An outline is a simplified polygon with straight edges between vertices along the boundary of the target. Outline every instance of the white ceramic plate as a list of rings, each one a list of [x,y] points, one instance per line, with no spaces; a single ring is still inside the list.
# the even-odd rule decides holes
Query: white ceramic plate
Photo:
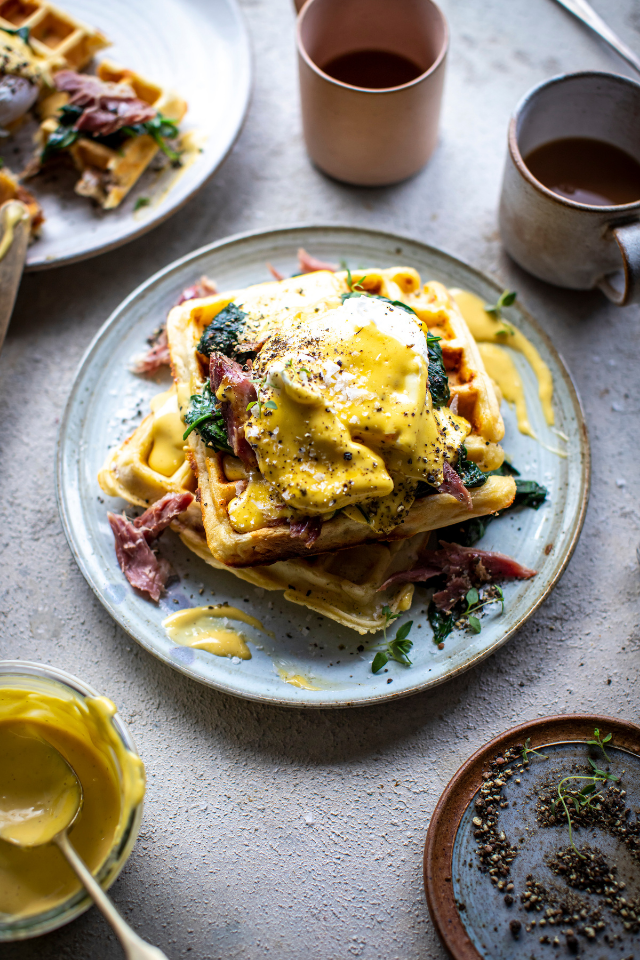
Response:
[[[26,269],[41,269],[84,259],[116,247],[148,231],[179,209],[219,167],[239,132],[248,105],[251,83],[251,64],[249,44],[241,13],[234,0],[107,0],[66,0],[60,5],[78,19],[100,29],[113,43],[98,54],[96,61],[107,58],[134,70],[148,79],[181,95],[188,102],[188,111],[180,130],[191,131],[202,149],[181,171],[166,167],[161,173],[148,168],[117,210],[103,211],[72,191],[77,175],[73,170],[44,173],[26,183],[42,205],[46,219],[39,239],[29,247]],[[31,155],[34,126],[30,121],[13,141],[0,142],[0,150],[11,169],[21,171]],[[150,204],[135,211],[136,200],[141,197],[149,198]]]
[[[301,245],[314,255],[356,267],[406,265],[419,269],[422,277],[469,289],[494,303],[501,291],[493,281],[445,253],[415,241],[381,232],[344,227],[300,227],[246,235],[212,244],[170,265],[133,292],[102,327],[80,365],[60,429],[57,479],[60,510],[69,544],[86,579],[114,619],[148,651],[194,679],[234,695],[289,705],[317,707],[351,706],[381,701],[427,689],[472,666],[499,648],[541,603],[563,571],[580,533],[588,494],[589,460],[588,441],[578,398],[564,364],[547,337],[523,309],[514,306],[505,314],[531,339],[552,371],[555,387],[556,426],[568,439],[565,443],[547,427],[537,397],[537,382],[525,359],[513,354],[523,380],[533,428],[549,447],[565,446],[568,457],[562,458],[518,431],[510,408],[503,409],[506,425],[505,450],[524,476],[548,486],[549,500],[539,510],[525,509],[493,521],[481,543],[482,548],[499,550],[540,572],[530,581],[505,585],[505,611],[486,614],[480,635],[454,631],[441,651],[434,644],[425,611],[425,589],[417,587],[412,611],[393,626],[413,618],[412,668],[390,662],[387,673],[371,674],[372,649],[381,637],[363,637],[286,600],[277,592],[265,593],[207,565],[193,556],[170,530],[162,537],[161,550],[181,579],[157,605],[138,596],[127,583],[117,563],[106,510],[121,510],[123,502],[102,497],[96,477],[109,449],[125,439],[148,411],[148,401],[169,378],[143,379],[127,371],[131,357],[143,349],[147,336],[163,319],[183,289],[204,273],[215,279],[220,289],[236,288],[268,279],[267,260],[289,275],[297,271],[296,251]],[[250,629],[252,660],[237,662],[173,644],[160,622],[181,607],[226,601],[253,613],[275,634],[275,640]],[[319,690],[299,689],[284,681],[281,676],[302,675]]]

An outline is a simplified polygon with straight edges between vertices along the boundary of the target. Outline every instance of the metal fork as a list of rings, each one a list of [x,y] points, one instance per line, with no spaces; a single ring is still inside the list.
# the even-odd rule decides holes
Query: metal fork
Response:
[[[603,39],[624,59],[640,74],[640,59],[597,14],[586,0],[555,0],[589,27]]]

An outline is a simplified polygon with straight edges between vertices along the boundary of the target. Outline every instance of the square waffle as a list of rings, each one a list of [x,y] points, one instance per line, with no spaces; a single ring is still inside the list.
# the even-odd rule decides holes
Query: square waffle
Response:
[[[414,584],[395,584],[383,591],[377,591],[389,576],[412,566],[428,535],[423,534],[404,540],[360,546],[330,554],[282,561],[263,567],[231,568],[214,558],[208,547],[199,504],[195,500],[171,525],[186,546],[214,569],[226,569],[242,580],[270,591],[282,591],[286,599],[304,606],[363,634],[380,630],[386,621],[381,609],[386,605],[396,614],[410,608],[414,590]],[[110,496],[123,498],[130,504],[145,508],[168,493],[195,492],[198,482],[185,455],[182,437],[184,426],[179,414],[175,387],[152,400],[152,411],[125,442],[111,453],[98,477],[101,488]]]
[[[356,519],[352,511],[340,511],[323,523],[320,534],[310,548],[301,538],[292,536],[288,524],[267,523],[243,533],[236,530],[230,521],[229,507],[238,495],[236,483],[243,475],[237,459],[211,449],[193,432],[189,435],[187,454],[198,481],[206,542],[214,558],[227,566],[244,567],[333,552],[371,542],[404,540],[476,516],[482,516],[508,507],[516,493],[513,478],[490,476],[484,484],[471,491],[472,510],[446,492],[416,499],[402,522],[386,532],[377,534],[363,518]],[[442,350],[453,400],[472,431],[465,441],[469,455],[484,469],[496,469],[504,457],[498,442],[505,433],[493,384],[486,373],[478,349],[457,306],[441,284],[421,284],[417,271],[406,268],[354,271],[352,283],[361,281],[363,290],[409,304],[428,328],[442,337]],[[220,310],[233,301],[252,317],[245,330],[246,339],[259,340],[278,329],[292,313],[310,306],[334,305],[349,289],[348,274],[320,271],[286,280],[266,283],[185,303],[173,309],[168,317],[167,331],[181,417],[188,411],[190,395],[201,392],[206,379],[196,348],[203,331]]]
[[[98,30],[82,23],[52,4],[38,0],[0,0],[0,28],[14,29],[25,27],[29,29],[29,43],[36,56],[44,61],[52,73],[64,68],[74,70],[82,70],[97,52],[110,44],[107,38]]]
[[[104,209],[114,209],[119,205],[157,154],[159,147],[155,140],[148,133],[127,138],[120,149],[115,150],[89,137],[80,136],[68,150],[81,175],[75,187],[75,193],[96,199]],[[101,80],[117,83],[125,82],[132,87],[137,97],[152,106],[167,119],[180,122],[187,110],[187,103],[175,94],[167,91],[130,70],[105,60],[98,65],[97,74]],[[38,137],[41,150],[49,135],[57,126],[56,112],[68,101],[68,93],[54,92],[40,103],[41,123]]]

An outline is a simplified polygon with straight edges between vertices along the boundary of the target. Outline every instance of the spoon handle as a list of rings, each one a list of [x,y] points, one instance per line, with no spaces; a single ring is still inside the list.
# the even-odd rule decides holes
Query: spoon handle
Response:
[[[63,832],[56,837],[55,841],[61,851],[83,885],[118,937],[123,947],[128,960],[167,960],[166,955],[159,949],[145,942],[135,933],[121,916],[93,876],[70,842],[67,834]]]
[[[637,71],[640,72],[640,59],[618,36],[595,11],[586,0],[556,0],[563,6],[600,36],[623,58]]]

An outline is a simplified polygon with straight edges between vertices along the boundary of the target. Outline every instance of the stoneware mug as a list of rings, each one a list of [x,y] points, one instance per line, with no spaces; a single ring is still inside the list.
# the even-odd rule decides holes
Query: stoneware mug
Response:
[[[621,305],[640,301],[640,201],[618,205],[602,206],[580,203],[554,193],[532,175],[523,158],[536,148],[553,140],[576,137],[600,140],[618,147],[640,162],[640,84],[618,75],[590,71],[559,76],[541,84],[528,93],[519,104],[510,122],[507,158],[502,187],[499,218],[502,241],[507,252],[522,267],[535,276],[558,286],[584,290],[599,287],[614,304]],[[621,286],[612,282],[622,269],[624,277]]]
[[[315,164],[332,177],[355,185],[376,186],[399,182],[418,172],[428,160],[436,146],[448,40],[447,21],[433,0],[307,0],[297,18],[297,40],[303,127],[308,153]],[[367,50],[397,53],[413,61],[423,72],[412,81],[396,87],[373,89],[354,86],[337,80],[325,73],[323,67],[336,58],[348,53]]]

